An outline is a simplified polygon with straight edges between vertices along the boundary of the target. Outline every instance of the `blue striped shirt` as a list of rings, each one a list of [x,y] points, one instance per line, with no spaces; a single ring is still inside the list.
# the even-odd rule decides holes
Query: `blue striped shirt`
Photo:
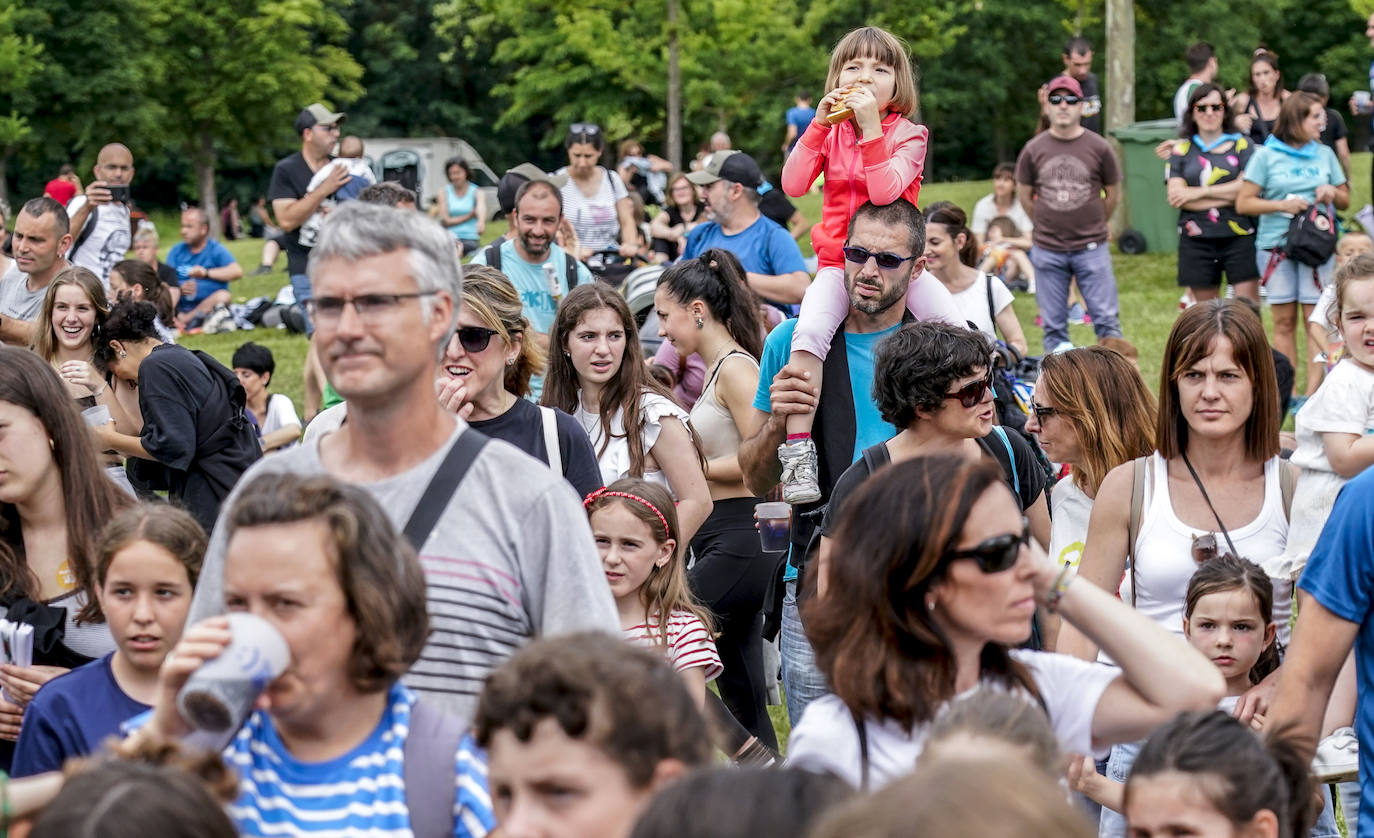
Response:
[[[288,753],[267,714],[256,710],[222,755],[239,774],[241,795],[227,810],[242,836],[310,835],[363,836],[370,838],[412,838],[404,781],[404,746],[415,694],[398,683],[391,688],[383,717],[368,739],[346,754],[327,762],[305,763]],[[454,798],[454,838],[483,838],[495,825],[487,784],[485,758],[470,735],[465,735],[455,757],[457,781]]]

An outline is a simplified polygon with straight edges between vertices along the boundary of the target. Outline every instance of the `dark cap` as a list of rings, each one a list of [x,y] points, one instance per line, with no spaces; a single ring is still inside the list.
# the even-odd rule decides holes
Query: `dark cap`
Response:
[[[294,125],[297,134],[318,124],[338,124],[347,118],[343,112],[337,113],[331,112],[320,103],[314,103],[301,111],[296,118]]]
[[[757,189],[763,181],[760,169],[754,159],[741,151],[733,150],[725,150],[712,153],[700,170],[691,173],[685,176],[692,183],[703,186],[722,180],[738,183],[748,188]]]
[[[550,175],[532,163],[523,163],[507,171],[500,179],[497,190],[498,201],[502,212],[508,215],[514,211],[515,197],[521,186],[528,182],[534,181],[549,183],[557,192],[568,182],[568,175]]]

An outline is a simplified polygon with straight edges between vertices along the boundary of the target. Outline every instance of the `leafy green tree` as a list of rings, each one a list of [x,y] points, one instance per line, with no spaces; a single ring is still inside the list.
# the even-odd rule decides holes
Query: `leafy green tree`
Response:
[[[29,86],[38,75],[42,48],[28,35],[20,34],[17,24],[22,11],[10,0],[0,0],[0,201],[8,201],[6,170],[8,162],[20,145],[32,135],[32,128],[26,115],[35,108],[38,98]]]
[[[228,152],[241,162],[271,163],[273,149],[287,144],[295,115],[307,104],[320,100],[341,107],[360,97],[362,68],[342,46],[348,30],[338,11],[321,0],[229,0],[208,4],[192,0],[143,0],[147,19],[145,47],[156,53],[160,69],[157,84],[148,92],[162,104],[167,114],[163,127],[167,142],[191,162],[201,206],[210,218],[214,235],[219,235],[216,169],[221,155]]]

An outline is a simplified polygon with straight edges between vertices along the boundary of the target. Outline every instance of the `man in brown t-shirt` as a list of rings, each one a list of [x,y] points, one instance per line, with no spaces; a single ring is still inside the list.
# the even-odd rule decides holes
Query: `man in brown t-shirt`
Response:
[[[1033,246],[1029,254],[1037,276],[1036,296],[1044,326],[1044,350],[1049,353],[1071,345],[1067,327],[1067,303],[1071,279],[1076,278],[1098,338],[1121,337],[1116,285],[1107,245],[1107,220],[1119,200],[1120,169],[1108,142],[1081,126],[1084,99],[1079,82],[1068,76],[1060,76],[1048,83],[1050,128],[1028,141],[1017,160],[1018,199],[1034,222]]]

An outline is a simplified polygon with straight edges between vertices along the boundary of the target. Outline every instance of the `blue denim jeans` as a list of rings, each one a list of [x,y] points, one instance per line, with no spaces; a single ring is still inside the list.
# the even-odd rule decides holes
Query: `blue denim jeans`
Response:
[[[314,328],[313,323],[305,309],[304,303],[312,298],[313,294],[309,277],[305,274],[292,274],[289,278],[296,302],[302,304],[302,313],[306,321],[306,332],[308,336],[313,334]]]
[[[1356,835],[1361,801],[1361,792],[1358,780],[1337,784],[1341,810],[1347,828],[1347,832],[1352,838]]]
[[[1101,243],[1083,250],[1068,252],[1051,251],[1034,246],[1028,254],[1036,272],[1036,296],[1044,328],[1044,352],[1051,352],[1070,338],[1067,325],[1068,301],[1071,279],[1076,279],[1098,338],[1122,336],[1117,289],[1107,243]]]
[[[798,580],[790,580],[785,583],[785,594],[782,609],[779,641],[783,686],[790,724],[795,727],[807,705],[829,691],[824,678],[817,668],[813,652],[805,635],[799,615],[796,596]]]

